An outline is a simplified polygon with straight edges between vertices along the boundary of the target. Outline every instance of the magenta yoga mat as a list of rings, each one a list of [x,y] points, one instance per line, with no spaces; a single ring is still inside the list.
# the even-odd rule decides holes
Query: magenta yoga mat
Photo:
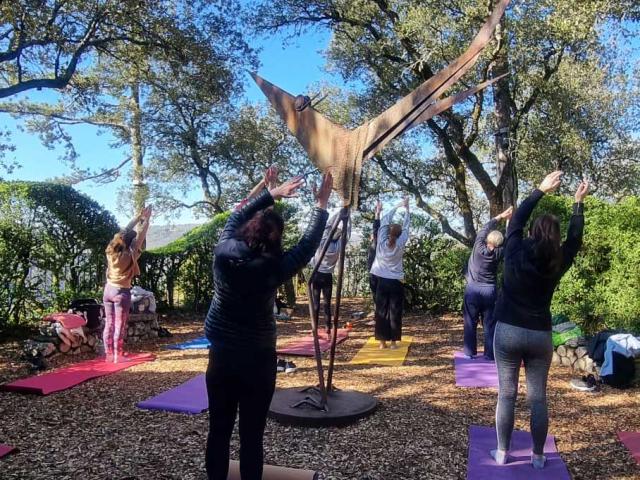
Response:
[[[8,445],[2,444],[0,444],[0,458],[1,458],[13,452],[17,451],[18,450],[14,447]]]
[[[311,357],[315,355],[314,348],[313,336],[309,335],[294,340],[277,349],[277,353],[282,355],[303,356]],[[329,350],[331,346],[331,342],[327,335],[319,333],[320,352],[325,352]],[[337,334],[337,343],[339,344],[348,338],[349,329],[338,329]]]
[[[95,378],[111,374],[155,359],[154,355],[146,353],[132,354],[126,357],[126,361],[115,363],[100,359],[90,360],[73,364],[41,375],[29,377],[6,384],[0,386],[0,390],[45,395],[71,388],[79,384]]]
[[[544,454],[546,458],[546,464],[544,469],[534,469],[530,463],[531,449],[531,435],[527,432],[514,430],[512,438],[508,464],[498,465],[490,455],[490,451],[497,448],[496,430],[492,427],[470,426],[469,431],[469,447],[467,480],[570,480],[570,476],[566,466],[556,449],[554,436],[548,435],[544,447]]]

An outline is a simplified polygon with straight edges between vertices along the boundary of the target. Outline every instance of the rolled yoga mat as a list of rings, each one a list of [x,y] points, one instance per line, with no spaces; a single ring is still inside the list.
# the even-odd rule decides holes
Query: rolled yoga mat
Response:
[[[532,444],[531,435],[527,432],[515,430],[513,432],[509,454],[509,462],[504,465],[497,465],[489,452],[497,448],[496,430],[492,427],[470,426],[469,431],[469,447],[467,480],[570,480],[570,476],[565,464],[556,450],[554,436],[548,435],[544,447],[544,454],[546,458],[545,468],[540,470],[533,468],[530,462]]]
[[[4,385],[0,385],[0,390],[45,395],[68,389],[86,381],[120,371],[142,363],[155,360],[155,356],[147,353],[133,354],[126,356],[126,361],[118,363],[108,362],[103,359],[97,359],[81,362],[64,367],[45,374],[15,381]]]
[[[1,458],[13,452],[17,451],[18,450],[14,447],[8,445],[2,444],[0,444],[0,458]]]
[[[200,349],[207,349],[210,347],[210,343],[208,339],[204,336],[198,338],[178,344],[168,345],[163,348],[168,349],[177,350]]]
[[[638,464],[640,464],[640,432],[618,432],[617,434],[621,442],[624,444]]]
[[[315,355],[313,335],[306,336],[296,339],[278,348],[277,349],[277,353],[282,355],[301,356],[311,357]],[[319,335],[320,352],[325,352],[329,350],[331,346],[331,338],[327,338],[327,334]],[[337,334],[337,344],[341,343],[348,338],[349,329],[338,329]]]
[[[490,388],[498,388],[498,378],[496,362],[485,359],[480,355],[472,359],[465,358],[463,352],[455,352],[454,357],[454,362],[456,386],[471,388],[475,387]]]
[[[352,364],[371,364],[391,366],[401,366],[406,358],[410,344],[412,343],[413,337],[409,336],[403,336],[398,349],[385,348],[387,349],[379,349],[379,343],[374,337],[370,337],[361,349],[350,362]]]
[[[138,408],[150,410],[157,410],[181,413],[198,414],[208,409],[208,399],[205,378],[205,374],[201,374],[186,382],[174,388],[141,402],[137,403]]]
[[[262,480],[317,480],[318,476],[318,473],[314,471],[301,469],[296,469],[278,466],[264,465]],[[239,462],[231,460],[229,467],[229,472],[227,480],[241,480],[239,466]]]

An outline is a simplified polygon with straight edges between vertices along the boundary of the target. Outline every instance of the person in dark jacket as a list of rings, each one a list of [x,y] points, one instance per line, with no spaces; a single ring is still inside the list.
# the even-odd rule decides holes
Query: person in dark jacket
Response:
[[[490,452],[498,464],[507,463],[513,427],[520,366],[524,362],[527,386],[527,399],[531,410],[530,426],[533,443],[531,462],[534,468],[543,468],[545,463],[543,449],[548,430],[548,414],[546,396],[547,379],[553,353],[550,306],[554,291],[560,280],[572,264],[581,246],[584,226],[583,201],[588,191],[588,182],[581,182],[575,194],[575,201],[565,242],[561,241],[560,224],[554,216],[546,214],[538,216],[530,227],[528,238],[523,238],[524,228],[536,205],[543,195],[554,191],[559,187],[562,171],[557,171],[548,175],[539,186],[524,200],[516,211],[508,227],[505,245],[503,286],[499,294],[494,313],[497,320],[494,342],[494,348],[499,380],[499,391],[496,411],[497,449]]]
[[[319,245],[328,216],[326,209],[332,186],[332,177],[327,173],[316,196],[317,205],[312,213],[308,227],[297,245],[287,252],[282,251],[283,220],[274,210],[268,209],[277,199],[290,197],[304,182],[303,177],[297,177],[270,190],[264,189],[229,217],[215,250],[214,273],[214,294],[205,324],[205,333],[211,344],[206,379],[209,404],[209,430],[206,453],[206,468],[209,479],[226,480],[229,466],[229,444],[236,416],[239,409],[240,459],[241,480],[258,480],[262,478],[263,462],[262,440],[269,406],[275,389],[276,369],[276,328],[273,316],[273,305],[277,288],[307,264]]]
[[[477,326],[481,316],[483,322],[484,342],[484,359],[494,361],[493,342],[495,323],[493,313],[497,292],[496,284],[498,267],[503,255],[503,235],[497,228],[501,221],[510,219],[513,211],[511,207],[490,220],[478,233],[469,259],[465,275],[466,283],[463,305],[464,329],[464,355],[471,359],[477,355]]]
[[[380,219],[382,208],[382,204],[379,199],[376,204],[371,236],[370,243],[367,254],[367,267],[369,272],[371,272],[371,268],[375,260],[378,240],[378,232],[380,228]],[[375,296],[378,282],[378,278],[375,274],[371,273],[369,275],[369,283],[375,305]]]

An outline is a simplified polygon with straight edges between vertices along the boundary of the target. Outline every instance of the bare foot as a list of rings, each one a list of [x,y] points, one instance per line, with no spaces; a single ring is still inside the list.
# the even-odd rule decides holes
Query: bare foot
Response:
[[[390,345],[390,349],[398,349],[399,347],[396,342],[397,341],[392,341]]]
[[[387,347],[387,346],[385,341],[381,341],[379,345],[379,349],[386,349]]]

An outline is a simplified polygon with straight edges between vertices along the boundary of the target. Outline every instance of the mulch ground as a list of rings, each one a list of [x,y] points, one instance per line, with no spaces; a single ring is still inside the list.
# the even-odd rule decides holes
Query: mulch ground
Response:
[[[363,323],[356,324],[349,339],[338,347],[335,383],[340,388],[369,392],[381,402],[375,414],[349,427],[317,429],[282,426],[269,419],[265,434],[265,462],[320,471],[322,479],[466,479],[469,425],[494,425],[496,390],[455,388],[452,354],[462,343],[462,322],[459,317],[406,314],[404,332],[415,337],[403,367],[358,366],[347,364],[373,331]],[[204,454],[208,414],[185,415],[137,410],[135,403],[182,383],[207,369],[206,351],[162,351],[163,344],[175,343],[202,335],[202,318],[165,318],[162,324],[172,331],[175,337],[136,347],[135,351],[153,351],[158,359],[47,397],[0,392],[0,441],[19,448],[19,452],[0,460],[0,478],[12,479],[204,479]],[[556,436],[558,448],[574,479],[640,479],[640,469],[616,438],[616,431],[640,431],[639,388],[621,391],[605,387],[598,393],[588,394],[572,391],[567,382],[573,377],[567,367],[553,367],[549,378],[550,432]],[[19,344],[15,342],[0,345],[0,383],[30,375],[26,366],[18,358]],[[305,386],[317,383],[313,359],[296,359],[297,373],[278,375],[278,387]],[[310,327],[302,304],[291,322],[278,324],[281,342]],[[523,390],[517,405],[516,428],[528,430],[528,416]],[[347,300],[344,313],[366,309],[362,301]],[[238,458],[237,428],[232,440],[232,458]],[[60,359],[59,364],[77,361],[84,357]]]

